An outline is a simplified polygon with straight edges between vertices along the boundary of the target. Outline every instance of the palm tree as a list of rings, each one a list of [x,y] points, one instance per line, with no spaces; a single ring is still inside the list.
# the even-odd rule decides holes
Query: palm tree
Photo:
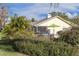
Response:
[[[29,21],[24,18],[26,17],[21,16],[16,18],[12,17],[11,20],[12,18],[10,25],[12,28],[18,30],[16,31],[22,30],[26,30],[24,29],[30,28],[29,23]]]
[[[31,29],[31,27],[29,21],[24,18],[26,17],[20,16],[18,17],[11,17],[11,20],[9,24],[5,26],[4,30],[2,31],[7,34],[7,38],[8,36],[11,40],[12,39],[15,37],[16,39],[16,37],[20,38],[24,38],[24,40],[26,36],[27,37],[28,35],[28,37],[32,35],[33,35]]]

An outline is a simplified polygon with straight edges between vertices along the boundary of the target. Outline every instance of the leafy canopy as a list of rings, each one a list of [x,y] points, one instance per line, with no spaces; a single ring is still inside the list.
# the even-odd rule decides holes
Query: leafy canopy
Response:
[[[3,30],[3,34],[4,32],[8,38],[9,36],[9,39],[13,39],[14,38],[15,39],[20,38],[24,38],[25,39],[27,37],[32,35],[31,26],[29,21],[24,18],[26,17],[20,16],[18,17],[11,17],[11,19],[10,23],[5,26]]]

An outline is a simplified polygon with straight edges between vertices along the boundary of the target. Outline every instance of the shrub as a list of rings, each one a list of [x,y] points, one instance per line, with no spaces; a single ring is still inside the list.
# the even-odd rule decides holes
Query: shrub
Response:
[[[74,46],[75,45],[79,44],[79,29],[77,28],[72,28],[71,30],[62,32],[59,32],[60,38],[58,38],[58,41],[63,41]]]
[[[0,34],[0,39],[1,41],[3,37],[4,39],[5,35],[5,33],[4,35],[1,31]]]
[[[14,49],[15,49],[20,52],[25,53],[26,55],[30,55],[34,56],[32,55],[36,56],[34,55],[41,56],[47,56],[45,55],[50,56],[55,56],[59,55],[63,56],[64,54],[64,56],[69,55],[76,55],[77,51],[77,47],[73,47],[70,45],[64,42],[46,42],[42,41],[32,40],[28,39],[30,40],[21,40],[17,41],[19,40],[13,42],[15,43],[13,45]]]
[[[72,46],[67,44],[64,42],[56,42],[54,43],[49,45],[49,47],[50,51],[49,49],[50,53],[49,55],[59,56],[58,55],[62,56],[66,56],[70,55],[68,56],[72,55],[76,55],[77,51],[77,48],[73,47]]]

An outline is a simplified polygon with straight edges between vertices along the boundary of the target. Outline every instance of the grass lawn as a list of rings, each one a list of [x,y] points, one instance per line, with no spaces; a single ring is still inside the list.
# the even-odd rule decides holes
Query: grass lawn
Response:
[[[12,46],[8,45],[0,45],[0,56],[24,56],[24,54],[22,54],[13,50]]]
[[[0,48],[0,56],[23,56],[25,55],[18,52],[14,51],[14,50],[11,45],[2,45],[1,43]],[[3,36],[4,38],[4,33],[3,35],[0,31],[0,41]]]

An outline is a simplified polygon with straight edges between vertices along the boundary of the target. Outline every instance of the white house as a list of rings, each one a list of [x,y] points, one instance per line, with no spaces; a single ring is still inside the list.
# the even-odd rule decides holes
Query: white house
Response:
[[[68,30],[66,29],[71,29],[73,25],[74,26],[78,26],[77,25],[73,23],[63,19],[64,18],[62,18],[58,16],[53,17],[49,14],[48,13],[48,18],[44,20],[37,22],[31,25],[33,25],[33,30],[38,34],[45,34],[43,35],[48,34],[52,35],[53,33],[54,37],[58,37],[57,31],[58,32],[59,31]]]

